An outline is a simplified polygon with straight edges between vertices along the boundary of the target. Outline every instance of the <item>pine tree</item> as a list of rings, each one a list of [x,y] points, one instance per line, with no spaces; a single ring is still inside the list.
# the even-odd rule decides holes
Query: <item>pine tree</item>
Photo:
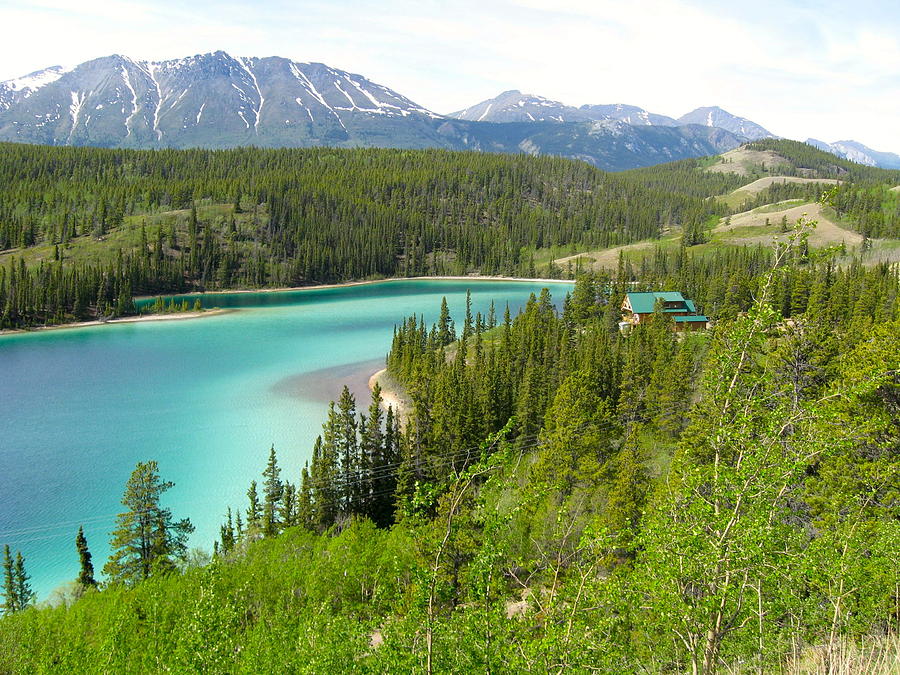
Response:
[[[226,554],[232,550],[236,541],[235,533],[231,508],[228,506],[227,513],[226,522],[220,526],[220,532],[221,550],[223,554]]]
[[[441,303],[440,312],[437,328],[438,334],[437,341],[439,346],[446,346],[455,341],[456,337],[454,324],[450,314],[446,299],[444,296]]]
[[[77,582],[84,588],[95,587],[97,583],[94,577],[94,568],[92,562],[92,556],[88,548],[87,542],[83,532],[83,527],[80,525],[76,538],[76,548],[79,556],[80,566],[80,572]]]
[[[261,511],[258,497],[257,486],[257,482],[253,479],[247,492],[248,501],[247,516],[247,526],[248,530],[259,527],[261,522]]]
[[[172,487],[173,483],[160,481],[157,462],[152,460],[147,462],[139,462],[127,482],[122,503],[128,510],[117,516],[117,526],[111,536],[110,546],[113,552],[102,571],[113,581],[122,581],[130,583],[145,579],[158,569],[170,569],[176,560],[183,560],[187,552],[187,538],[194,529],[188,518],[175,522],[170,510],[161,506],[160,501],[161,495]]]
[[[341,477],[340,488],[340,507],[344,514],[359,513],[359,499],[361,491],[359,483],[359,455],[355,401],[354,397],[345,384],[338,402],[336,438],[336,447],[340,462]]]
[[[284,528],[295,526],[297,522],[298,505],[297,504],[297,492],[296,487],[293,483],[285,482],[279,513],[281,526]]]
[[[377,523],[380,520],[376,505],[380,496],[377,482],[379,478],[385,471],[384,448],[384,435],[382,427],[383,419],[381,388],[377,382],[372,391],[372,399],[368,411],[368,415],[363,417],[361,425],[362,429],[360,444],[360,456],[363,467],[365,480],[361,498],[361,512]]]
[[[26,572],[24,563],[24,559],[20,551],[17,551],[14,571],[17,608],[20,610],[25,608],[33,602],[34,594],[30,584],[30,577]]]
[[[632,542],[637,533],[646,498],[650,476],[645,464],[645,458],[636,431],[632,430],[626,439],[614,462],[615,476],[610,490],[604,518],[614,539],[612,555],[619,560],[630,558],[635,554],[632,548]]]
[[[301,482],[297,497],[296,522],[299,526],[311,530],[315,529],[312,499],[312,492],[310,486],[310,478],[308,465],[304,465],[301,474]]]
[[[263,529],[266,536],[274,536],[278,531],[279,526],[278,515],[278,507],[284,493],[284,486],[280,478],[280,468],[278,467],[274,444],[270,450],[267,466],[263,473],[265,479],[263,485]]]
[[[3,609],[5,614],[11,614],[19,609],[18,598],[18,592],[14,570],[14,565],[9,546],[5,544],[4,548],[3,563],[4,587],[3,585],[4,600]]]

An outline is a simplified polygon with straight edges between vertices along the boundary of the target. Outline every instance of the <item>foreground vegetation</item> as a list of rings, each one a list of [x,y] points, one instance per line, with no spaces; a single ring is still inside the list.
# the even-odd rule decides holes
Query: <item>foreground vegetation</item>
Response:
[[[398,326],[387,366],[412,403],[401,425],[381,414],[377,393],[363,418],[348,391],[333,407],[308,467],[282,470],[272,449],[260,484],[250,484],[249,504],[226,522],[212,563],[161,569],[134,579],[107,582],[99,591],[78,584],[63,607],[18,610],[0,620],[0,649],[10,672],[591,672],[821,671],[895,669],[900,577],[895,560],[900,538],[900,283],[897,267],[853,265],[843,269],[809,254],[799,232],[788,247],[700,257],[679,250],[646,263],[642,286],[631,285],[630,273],[582,276],[559,312],[547,293],[532,299],[520,316],[443,316],[430,328],[413,316]],[[615,326],[623,293],[644,288],[682,288],[721,318],[711,334],[677,336],[662,313],[624,337]]]

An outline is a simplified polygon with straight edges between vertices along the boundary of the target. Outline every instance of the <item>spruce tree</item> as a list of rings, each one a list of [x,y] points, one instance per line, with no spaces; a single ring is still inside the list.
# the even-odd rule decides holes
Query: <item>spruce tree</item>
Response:
[[[3,585],[4,600],[3,609],[5,614],[11,614],[19,609],[17,588],[14,570],[14,562],[8,545],[4,545],[3,564],[4,587]]]
[[[446,299],[444,296],[441,303],[440,312],[437,328],[438,332],[438,346],[446,346],[454,342],[456,338],[454,324],[450,314]]]
[[[345,384],[338,402],[336,442],[341,474],[340,487],[340,507],[344,514],[358,513],[360,496],[359,473],[360,469],[355,400]]]
[[[139,462],[127,482],[122,501],[127,510],[117,516],[117,526],[111,535],[110,546],[113,552],[102,571],[113,581],[131,583],[147,578],[158,569],[171,569],[176,561],[185,559],[187,551],[187,538],[195,530],[188,519],[174,521],[170,509],[160,506],[161,495],[175,485],[159,478],[157,462],[152,460],[147,462]]]
[[[291,527],[297,524],[297,491],[295,485],[289,482],[285,482],[279,512],[281,528]]]
[[[360,457],[364,472],[362,479],[363,487],[361,494],[361,512],[378,524],[379,520],[376,504],[379,498],[377,482],[385,470],[383,453],[384,445],[382,400],[380,384],[376,383],[372,391],[372,397],[367,416],[362,416],[361,425],[362,430],[360,442]]]
[[[92,556],[88,548],[87,542],[83,532],[83,527],[80,525],[76,538],[76,548],[79,556],[80,566],[80,571],[77,582],[84,588],[95,587],[97,583],[94,577],[94,568],[92,562]]]
[[[221,550],[223,554],[226,554],[232,550],[236,540],[234,527],[231,508],[228,506],[226,522],[220,526],[220,532]]]
[[[261,511],[258,497],[257,486],[257,482],[253,479],[247,492],[248,501],[247,516],[247,526],[248,530],[259,527],[261,520]]]
[[[276,535],[279,527],[278,516],[278,507],[284,492],[284,486],[280,478],[280,468],[278,467],[274,444],[270,450],[267,466],[263,473],[265,479],[263,485],[263,529],[266,536]]]
[[[26,572],[24,563],[24,559],[20,551],[17,551],[14,571],[17,608],[21,610],[25,608],[33,602],[34,594],[30,584],[30,577]]]
[[[310,478],[308,465],[304,465],[301,474],[301,482],[297,497],[296,520],[297,524],[304,528],[311,530],[315,528],[312,499],[312,494],[310,486]]]

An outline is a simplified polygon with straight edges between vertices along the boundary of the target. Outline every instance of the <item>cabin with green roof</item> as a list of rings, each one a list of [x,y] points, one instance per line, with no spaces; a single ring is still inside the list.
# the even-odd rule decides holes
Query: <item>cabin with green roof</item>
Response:
[[[678,331],[695,330],[702,330],[708,328],[708,320],[706,316],[698,314],[693,301],[684,297],[679,291],[664,291],[662,292],[630,292],[626,294],[622,306],[623,320],[619,327],[626,329],[637,325],[646,320],[653,315],[658,302],[662,311],[674,319],[674,330]]]

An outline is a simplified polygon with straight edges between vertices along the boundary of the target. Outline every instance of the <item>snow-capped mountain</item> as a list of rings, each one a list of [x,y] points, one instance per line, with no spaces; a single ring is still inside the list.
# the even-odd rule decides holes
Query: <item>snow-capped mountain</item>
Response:
[[[365,136],[382,134],[394,121],[407,119],[430,120],[437,116],[403,96],[364,77],[317,63],[298,63],[281,57],[253,58],[234,57],[221,51],[182,59],[157,62],[138,61],[118,55],[95,59],[68,70],[57,66],[0,84],[0,140],[53,144],[149,147],[221,146],[245,144],[269,145],[360,144]]]
[[[578,109],[591,116],[591,119],[598,120],[607,118],[614,119],[636,126],[675,126],[679,124],[672,118],[667,116],[649,112],[637,106],[624,104],[602,104],[598,105],[583,105]]]
[[[664,126],[673,127],[691,125],[698,125],[726,130],[746,140],[754,140],[775,136],[761,126],[745,118],[736,116],[718,107],[699,108],[677,119],[651,112],[637,106],[625,104],[587,104],[577,107],[531,94],[523,94],[517,90],[511,90],[460,111],[452,113],[448,117],[472,121],[501,122],[551,121],[561,122],[617,120],[635,126]]]
[[[510,90],[465,109],[448,114],[453,118],[474,121],[496,122],[498,123],[548,121],[564,123],[568,122],[599,121],[612,119],[635,125],[677,126],[677,122],[669,117],[649,112],[637,106],[622,104],[586,105],[575,107],[537,95],[523,93],[518,90]]]
[[[357,146],[451,149],[555,155],[581,159],[606,169],[623,169],[729,150],[744,140],[719,129],[653,126],[658,118],[639,109],[620,106],[604,115],[512,91],[458,114],[462,119],[437,115],[396,92],[367,78],[318,63],[299,63],[281,57],[243,58],[219,51],[175,60],[149,62],[118,55],[99,58],[70,68],[55,66],[0,84],[0,141],[47,144],[138,148],[229,147],[252,145],[264,147]]]
[[[752,141],[775,136],[773,134],[758,124],[745,118],[734,115],[718,107],[700,107],[678,118],[677,124],[681,125],[694,124],[724,129]]]
[[[564,123],[569,122],[591,121],[593,119],[589,114],[571,106],[539,96],[523,93],[518,90],[508,90],[491,99],[486,100],[463,110],[452,113],[448,117],[471,121],[482,121],[499,123],[549,121]]]
[[[805,142],[808,144],[835,155],[865,165],[891,169],[900,169],[900,155],[894,153],[877,151],[870,148],[861,143],[851,140],[838,141],[833,143],[829,143],[811,138]]]

